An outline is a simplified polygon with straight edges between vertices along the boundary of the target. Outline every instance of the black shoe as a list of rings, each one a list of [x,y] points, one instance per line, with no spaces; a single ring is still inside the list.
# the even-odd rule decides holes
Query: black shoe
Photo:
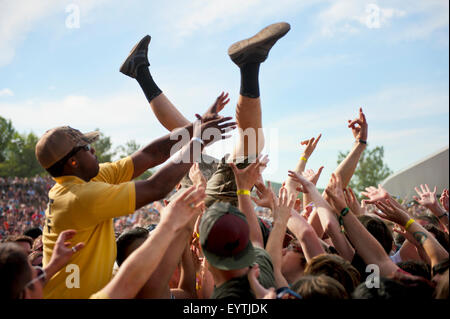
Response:
[[[232,61],[240,67],[245,64],[250,63],[260,63],[266,60],[269,52],[273,45],[290,30],[290,24],[283,22],[270,25],[262,30],[252,37],[235,43],[228,48],[228,53]]]
[[[120,68],[120,72],[124,74],[133,78],[136,78],[137,74],[137,71],[140,66],[144,65],[148,67],[150,65],[147,58],[148,52],[148,46],[150,42],[151,38],[149,35],[147,35],[138,42],[133,48],[130,52],[128,56]]]

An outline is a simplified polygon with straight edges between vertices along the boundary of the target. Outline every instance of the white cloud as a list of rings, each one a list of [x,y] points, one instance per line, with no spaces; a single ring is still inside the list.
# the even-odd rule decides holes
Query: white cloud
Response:
[[[0,97],[7,96],[5,97],[10,96],[14,96],[14,94],[12,90],[8,88],[3,88],[5,89],[1,89],[0,92]]]
[[[448,46],[449,4],[449,0],[411,0],[406,3],[404,0],[337,0],[335,1],[327,1],[328,5],[316,15],[315,21],[318,31],[311,34],[299,48],[303,49],[323,40],[323,38],[338,37],[348,37],[362,34],[370,36],[370,32],[379,29],[387,29],[382,35],[386,41],[394,43],[402,41],[428,40],[432,35],[438,44]]]
[[[16,53],[16,49],[26,38],[28,33],[32,31],[37,24],[44,19],[58,13],[66,15],[65,9],[68,3],[63,3],[58,0],[41,0],[37,2],[29,0],[30,1],[2,1],[0,11],[0,67],[9,64],[13,59]],[[72,3],[80,7],[82,16],[87,15],[91,10],[106,2],[106,0],[73,0]],[[65,27],[63,18],[61,21],[61,28]]]
[[[320,13],[318,17],[319,25],[321,25],[321,34],[327,36],[332,36],[338,33],[348,33],[352,34],[357,33],[361,30],[361,27],[365,27],[370,29],[375,28],[380,28],[388,25],[391,19],[405,16],[405,11],[393,8],[384,8],[377,4],[358,0],[333,1],[333,5]]]
[[[322,133],[322,138],[309,165],[316,170],[320,165],[325,165],[324,176],[318,186],[323,187],[332,171],[336,168],[336,163],[338,151],[345,151],[351,148],[353,137],[346,121],[357,116],[358,108],[362,106],[369,124],[369,140],[370,146],[384,146],[385,152],[385,160],[389,167],[395,171],[399,170],[446,145],[449,137],[448,126],[438,122],[443,118],[448,118],[449,114],[448,108],[449,98],[448,91],[431,87],[404,87],[400,86],[385,89],[348,101],[325,107],[311,106],[316,111],[300,112],[278,120],[265,122],[266,129],[277,128],[279,138],[275,146],[270,150],[284,155],[277,155],[280,159],[277,169],[266,177],[276,181],[282,181],[285,177],[287,169],[294,166],[303,148],[300,144],[301,140],[307,139]]]
[[[13,124],[17,131],[22,132],[32,131],[39,136],[49,129],[57,126],[68,125],[84,131],[91,131],[97,128],[110,137],[115,145],[122,144],[131,139],[135,139],[138,143],[143,144],[150,139],[166,133],[156,120],[143,96],[137,96],[133,94],[122,93],[105,97],[93,98],[77,95],[71,95],[58,99],[46,100],[34,99],[12,103],[0,103],[0,112],[4,118],[11,119]]]
[[[175,33],[181,38],[190,36],[199,30],[212,33],[232,28],[239,25],[260,24],[262,20],[270,18],[272,20],[292,14],[312,5],[326,1],[327,0],[309,0],[305,1],[289,0],[280,0],[276,1],[266,0],[247,0],[245,1],[239,0],[217,1],[205,0],[195,0],[191,1],[183,1],[177,4],[177,11],[170,10],[169,21],[173,21],[174,29]]]

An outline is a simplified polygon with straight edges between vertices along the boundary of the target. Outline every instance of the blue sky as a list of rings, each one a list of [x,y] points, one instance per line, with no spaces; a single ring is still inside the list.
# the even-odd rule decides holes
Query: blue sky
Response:
[[[294,1],[243,0],[143,1],[93,0],[67,1],[43,0],[41,1],[0,1],[0,116],[11,119],[17,130],[41,135],[45,130],[60,125],[70,125],[84,131],[99,128],[112,139],[115,146],[132,139],[142,145],[166,133],[152,113],[137,83],[118,72],[119,67],[133,45],[146,33],[152,36],[149,52],[152,73],[159,86],[188,119],[193,119],[196,112],[203,112],[221,91],[230,92],[231,101],[222,114],[233,116],[239,90],[239,71],[227,56],[227,48],[234,42],[250,36],[271,23],[285,21],[291,23],[291,31],[276,44],[260,71],[260,83],[263,112],[263,124],[267,131],[267,148],[272,161],[264,177],[280,182],[285,178],[287,170],[295,166],[301,152],[300,141],[322,133],[323,137],[308,164],[309,168],[325,167],[319,186],[323,186],[336,166],[337,152],[351,149],[353,138],[345,123],[357,115],[358,109],[362,105],[369,123],[369,147],[384,146],[386,162],[392,170],[398,171],[448,145],[449,135],[449,39],[448,0],[406,1],[345,0],[339,1],[316,0]],[[213,146],[209,152],[218,157],[234,145],[231,140]],[[69,28],[74,14],[73,7],[79,10],[79,28]]]

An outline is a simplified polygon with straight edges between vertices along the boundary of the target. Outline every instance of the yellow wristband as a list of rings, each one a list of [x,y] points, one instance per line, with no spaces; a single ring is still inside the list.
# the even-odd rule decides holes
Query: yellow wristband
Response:
[[[300,159],[306,162],[307,162],[307,158],[303,156],[300,158]]]
[[[405,230],[409,230],[408,229],[415,221],[415,220],[411,218],[406,224],[405,227],[404,225]]]
[[[236,191],[237,195],[248,195],[248,196],[250,195],[250,191],[245,189],[241,189]]]

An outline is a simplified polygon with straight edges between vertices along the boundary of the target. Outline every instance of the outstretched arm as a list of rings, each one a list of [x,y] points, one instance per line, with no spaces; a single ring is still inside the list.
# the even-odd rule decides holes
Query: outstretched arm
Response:
[[[341,217],[346,233],[357,253],[359,254],[366,264],[377,264],[379,267],[381,276],[386,276],[390,275],[399,269],[399,268],[390,258],[381,245],[359,221],[354,214],[348,213]],[[326,189],[326,193],[336,210],[340,212],[344,210],[347,207],[345,201],[342,189],[342,187],[339,182],[339,178],[335,178],[336,184],[332,185]]]
[[[318,191],[314,184],[299,174],[289,171],[289,175],[296,179],[300,183],[302,184],[304,191],[311,195],[311,199],[314,203],[317,210],[320,221],[326,232],[331,239],[335,248],[344,259],[351,261],[354,256],[354,252],[353,248],[349,243],[342,232],[339,224],[335,216],[334,210],[323,198]]]
[[[250,230],[250,239],[253,245],[264,249],[264,244],[260,226],[255,212],[253,206],[250,195],[250,191],[258,179],[262,169],[266,166],[268,161],[267,156],[260,160],[260,155],[256,160],[256,161],[244,169],[238,169],[234,163],[229,164],[234,173],[238,190],[238,198],[239,208],[246,217]]]
[[[299,242],[302,248],[302,250],[307,262],[308,262],[314,257],[321,254],[325,253],[325,251],[320,242],[320,241],[311,225],[298,213],[292,213],[290,218],[288,222],[288,226],[289,230],[293,233]]]
[[[148,169],[163,163],[169,158],[172,147],[184,141],[179,137],[185,134],[192,136],[193,128],[194,123],[189,123],[183,127],[176,129],[169,134],[166,135],[155,140],[142,149],[131,155],[134,166],[134,170],[133,179],[139,176]],[[203,117],[204,121],[208,121],[220,118],[217,111],[223,109],[225,105],[229,102],[228,94],[222,93],[216,100],[212,107],[207,111]],[[235,123],[225,123],[220,127],[225,128],[235,125]]]
[[[350,152],[347,156],[339,165],[334,172],[336,176],[339,176],[342,182],[342,187],[346,188],[350,181],[356,169],[359,160],[362,154],[366,147],[368,132],[368,125],[364,114],[361,107],[359,113],[359,117],[353,120],[354,121],[349,120],[348,127],[352,129],[352,132],[356,142]]]
[[[390,199],[385,202],[387,203],[377,202],[376,205],[383,213],[375,212],[380,217],[390,220],[403,227],[412,235],[417,243],[422,246],[426,253],[430,259],[432,267],[449,258],[449,254],[429,232],[423,227],[412,219],[405,210],[401,209],[394,205],[392,205]]]
[[[60,233],[58,237],[49,262],[44,269],[46,276],[46,281],[53,277],[58,271],[68,263],[73,254],[74,254],[83,248],[86,245],[83,243],[78,243],[71,248],[69,247],[72,243],[68,241],[75,236],[76,232],[75,230],[65,230]]]
[[[189,170],[194,162],[199,161],[203,148],[209,143],[211,143],[229,136],[223,135],[232,127],[234,123],[227,122],[232,118],[217,117],[210,120],[204,120],[201,125],[195,125],[193,135],[194,136],[189,143],[182,148],[177,155],[174,156],[176,160],[170,162],[165,165],[157,172],[148,179],[144,181],[135,181],[136,197],[136,209],[156,200],[163,198],[170,192]],[[202,136],[204,131],[214,129],[219,135],[214,138],[207,136]]]
[[[192,254],[190,248],[190,243],[188,243],[185,248],[182,254],[181,261],[180,278],[178,288],[171,289],[172,294],[174,295],[176,299],[197,299],[196,288],[196,271],[194,263]]]
[[[307,145],[299,160],[294,170],[293,171],[300,174],[305,170],[306,164],[311,155],[315,149],[321,137],[321,133],[317,138],[312,138],[309,140],[302,141],[300,145]],[[298,184],[292,178],[288,177],[286,181],[286,186],[289,195],[294,194],[296,198],[300,192],[297,190]],[[319,175],[320,177],[320,172]]]
[[[134,298],[156,268],[160,262],[171,241],[178,237],[185,229],[186,225],[193,219],[200,214],[201,210],[200,208],[206,195],[203,188],[199,188],[192,186],[187,191],[174,201],[167,206],[159,224],[156,228],[143,244],[130,255],[121,266],[118,272],[108,284],[100,291],[100,295],[106,295],[112,299],[123,299]]]
[[[354,137],[356,141],[352,149],[347,156],[339,165],[334,172],[335,175],[339,177],[342,181],[342,187],[346,188],[350,181],[356,169],[359,160],[362,154],[366,147],[368,132],[368,125],[364,114],[361,107],[359,113],[359,117],[352,120],[354,121],[348,120],[348,127],[351,128]],[[312,214],[310,222],[315,228],[318,233],[319,237],[323,236],[322,235],[320,227],[318,227],[317,214]],[[323,196],[328,202],[328,197],[326,193],[324,193]]]
[[[439,204],[436,197],[437,188],[436,185],[432,193],[429,187],[426,183],[425,185],[420,185],[420,189],[417,187],[415,187],[416,192],[421,197],[413,196],[413,197],[419,204],[425,207],[431,211],[439,220],[443,227],[448,233],[449,225],[449,219],[448,214]]]
[[[279,193],[279,198],[274,200],[275,204],[273,213],[274,217],[273,223],[273,227],[270,233],[266,247],[266,250],[271,257],[274,269],[274,274],[277,288],[285,287],[289,286],[281,271],[282,265],[282,252],[283,240],[285,236],[288,221],[295,202],[295,198],[293,193],[288,199],[288,193],[286,188],[282,187]],[[274,198],[275,194],[273,194]]]

